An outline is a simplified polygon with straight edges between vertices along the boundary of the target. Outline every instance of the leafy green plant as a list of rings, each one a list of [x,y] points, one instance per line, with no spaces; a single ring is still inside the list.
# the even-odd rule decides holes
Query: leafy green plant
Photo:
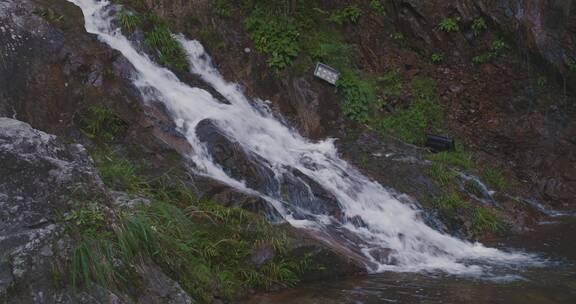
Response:
[[[459,27],[458,23],[455,19],[451,18],[445,18],[439,23],[438,28],[440,30],[447,33],[453,32],[457,32],[459,31]]]
[[[349,71],[345,71],[339,79],[336,85],[337,91],[343,95],[345,99],[341,107],[344,114],[354,121],[361,123],[366,123],[369,121],[371,108],[376,100],[376,96],[374,92],[374,87],[369,83],[361,79],[353,73]]]
[[[181,46],[172,35],[170,30],[167,25],[166,25],[161,22],[152,22],[156,24],[152,30],[145,33],[145,43],[156,50],[156,57],[158,62],[163,65],[177,71],[183,71],[187,69],[188,65],[187,59],[184,51]]]
[[[381,1],[382,0],[370,0],[370,5],[373,10],[377,13],[381,15],[385,15],[386,14],[384,6]]]
[[[437,64],[439,64],[443,62],[445,57],[444,54],[440,53],[434,53],[433,55],[432,53],[431,59],[432,63]]]
[[[105,229],[106,225],[106,218],[104,212],[98,204],[94,202],[90,202],[76,210],[74,210],[65,216],[64,219],[67,223],[70,229],[74,230],[75,232],[90,235],[94,235],[101,231]]]
[[[498,168],[488,166],[490,167],[485,167],[482,172],[482,175],[483,179],[488,185],[497,190],[505,190],[508,186],[508,181],[505,176],[502,170]]]
[[[484,18],[482,17],[480,17],[473,20],[471,28],[475,36],[479,36],[482,33],[488,29],[487,24]]]
[[[504,230],[506,226],[502,219],[490,209],[486,207],[476,207],[473,212],[472,227],[472,231],[477,235],[483,235],[487,233],[499,233]]]
[[[85,135],[94,140],[101,142],[109,142],[114,140],[126,131],[128,127],[127,123],[125,122],[110,109],[99,106],[91,106],[82,117],[82,124],[81,129]]]
[[[138,26],[142,25],[143,20],[140,16],[133,13],[131,12],[123,11],[119,14],[118,19],[123,30],[130,32],[136,29]]]
[[[246,20],[245,24],[251,38],[258,50],[269,55],[268,64],[272,67],[279,70],[283,69],[291,65],[293,60],[296,58],[300,50],[298,43],[299,36],[299,32],[296,27],[286,18],[274,17],[268,16],[263,9],[257,8]]]
[[[353,24],[357,23],[362,15],[362,11],[359,7],[355,5],[351,5],[341,10],[333,12],[330,16],[329,20],[339,25],[343,25],[348,23]]]

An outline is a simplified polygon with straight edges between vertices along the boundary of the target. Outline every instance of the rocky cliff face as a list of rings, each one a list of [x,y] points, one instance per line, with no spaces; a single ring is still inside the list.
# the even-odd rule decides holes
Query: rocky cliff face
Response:
[[[500,1],[424,1],[401,0],[392,2],[397,14],[398,21],[420,39],[431,45],[439,46],[445,42],[441,36],[435,35],[429,29],[435,27],[442,18],[456,18],[463,23],[470,24],[478,17],[484,17],[505,36],[513,40],[520,50],[543,67],[563,78],[567,85],[574,89],[575,80],[573,71],[570,71],[570,62],[574,59],[576,52],[576,2],[572,0]],[[462,43],[461,47],[470,46],[471,39],[474,35],[472,31],[464,31],[460,39]]]
[[[131,303],[134,295],[115,293],[102,287],[95,287],[81,292],[75,291],[69,278],[69,267],[75,242],[66,231],[67,215],[81,206],[78,202],[86,197],[104,197],[108,202],[112,201],[111,197],[101,181],[87,152],[81,145],[64,143],[56,137],[34,129],[24,122],[0,117],[0,202],[0,298],[6,303]],[[148,303],[192,303],[191,298],[173,281],[156,266],[146,263],[141,266],[147,291],[137,296],[139,300]],[[106,206],[101,206],[108,210],[109,221],[114,221],[114,211]]]

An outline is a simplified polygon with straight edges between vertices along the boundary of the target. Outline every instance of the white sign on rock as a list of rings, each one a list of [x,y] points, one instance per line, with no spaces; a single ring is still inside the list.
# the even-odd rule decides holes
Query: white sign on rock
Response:
[[[333,85],[335,85],[338,80],[340,76],[340,73],[335,69],[326,65],[321,63],[317,63],[314,73],[315,76],[326,81],[327,82]]]

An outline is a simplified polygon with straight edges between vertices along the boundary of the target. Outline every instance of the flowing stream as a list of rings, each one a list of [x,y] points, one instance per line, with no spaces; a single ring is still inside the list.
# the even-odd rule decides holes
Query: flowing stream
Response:
[[[395,271],[401,272],[442,271],[452,274],[474,275],[489,274],[494,267],[526,265],[537,263],[534,256],[518,252],[508,252],[461,240],[435,230],[425,223],[416,204],[403,201],[401,196],[366,177],[339,157],[332,139],[312,143],[276,117],[263,101],[249,99],[238,85],[225,81],[215,67],[199,42],[187,39],[180,35],[175,36],[182,45],[189,59],[191,73],[203,79],[226,99],[228,103],[223,103],[203,89],[192,87],[180,81],[176,75],[155,63],[127,39],[115,24],[114,17],[119,8],[106,1],[90,0],[68,0],[81,8],[85,17],[85,27],[88,32],[97,35],[100,40],[121,53],[134,67],[133,82],[146,101],[160,101],[165,105],[180,130],[187,138],[194,150],[189,156],[196,166],[197,173],[213,178],[241,191],[262,197],[291,225],[315,231],[320,235],[326,235],[325,240],[339,244],[342,248],[351,248],[365,259],[368,270],[372,272]],[[224,167],[214,161],[209,148],[198,136],[197,127],[201,122],[209,120],[223,134],[240,147],[261,167],[272,173],[269,187],[265,189],[250,187],[245,181],[231,176]],[[318,208],[307,207],[320,202],[312,189],[319,187],[335,199],[341,215],[317,211]],[[287,176],[294,176],[297,171],[300,195],[298,204],[282,195],[280,188]],[[388,253],[381,259],[375,252],[384,252]]]

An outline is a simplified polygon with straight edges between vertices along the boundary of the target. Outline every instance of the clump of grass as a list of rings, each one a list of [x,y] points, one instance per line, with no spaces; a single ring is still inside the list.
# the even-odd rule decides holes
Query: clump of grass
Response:
[[[359,123],[367,123],[370,119],[371,110],[376,100],[375,90],[372,84],[360,78],[350,71],[345,71],[339,79],[336,85],[337,89],[345,98],[344,102],[341,107],[343,113],[352,120]]]
[[[100,142],[109,142],[115,140],[118,136],[122,134],[127,130],[128,126],[123,120],[110,109],[99,106],[93,106],[87,109],[86,114],[82,116],[83,125],[81,128],[84,134],[93,140]]]
[[[359,7],[355,5],[351,5],[343,9],[334,12],[330,15],[329,20],[339,25],[350,24],[356,24],[359,20],[362,15],[362,11]]]
[[[146,184],[145,180],[138,174],[138,166],[128,160],[118,157],[114,152],[104,151],[94,152],[92,156],[95,162],[99,174],[106,185],[112,189],[136,194],[145,192]]]
[[[444,18],[438,25],[438,29],[444,32],[448,33],[453,32],[457,32],[459,31],[459,27],[458,23],[455,19],[451,18]]]
[[[435,163],[433,164],[432,164],[428,171],[428,175],[433,179],[443,186],[448,186],[453,185],[455,181],[456,173],[443,164]]]
[[[500,191],[505,190],[508,186],[508,181],[505,176],[502,170],[499,168],[489,166],[482,169],[482,177],[485,182],[491,187],[496,190]]]
[[[172,35],[170,30],[167,25],[161,23],[155,22],[156,23],[153,29],[145,33],[145,43],[156,50],[156,59],[160,64],[177,71],[184,71],[187,69],[188,65],[187,59],[184,51],[181,46]]]
[[[440,197],[436,198],[433,202],[434,207],[441,211],[443,213],[452,215],[457,209],[464,208],[468,208],[469,206],[461,197],[458,193],[454,192],[450,192],[449,194],[446,194]]]
[[[477,235],[483,235],[487,233],[499,233],[503,232],[506,226],[503,220],[495,213],[490,209],[486,207],[476,207],[473,212],[472,227],[472,231]]]
[[[459,168],[466,170],[470,170],[474,168],[474,162],[471,155],[465,151],[461,145],[456,145],[456,149],[453,151],[444,151],[437,153],[433,154],[429,154],[427,157],[428,159],[442,164]]]
[[[245,25],[248,32],[258,51],[269,54],[268,65],[278,70],[280,70],[290,66],[299,53],[300,49],[298,42],[299,36],[299,32],[297,28],[289,19],[280,17],[271,16],[263,9],[258,6],[246,20]]]
[[[415,144],[422,144],[425,132],[430,129],[437,130],[441,128],[443,123],[443,110],[436,100],[436,87],[435,83],[432,79],[424,77],[415,77],[411,83],[412,90],[416,97],[416,101],[406,108],[399,110],[392,115],[384,118],[375,125],[380,132],[393,135],[407,142]]]
[[[139,26],[141,26],[143,21],[141,17],[131,12],[124,11],[119,14],[118,19],[123,30],[125,30],[129,32],[133,31]]]

